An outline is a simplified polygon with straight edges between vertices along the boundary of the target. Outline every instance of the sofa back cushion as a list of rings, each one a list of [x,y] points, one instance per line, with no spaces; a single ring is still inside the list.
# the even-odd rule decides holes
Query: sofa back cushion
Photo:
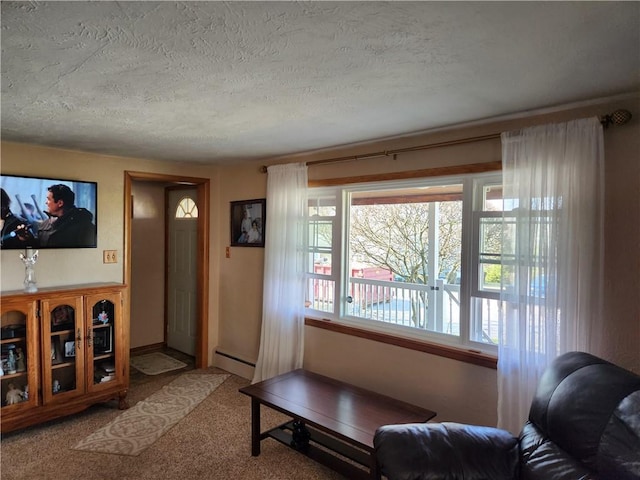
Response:
[[[616,409],[604,431],[601,440],[598,458],[598,470],[601,474],[600,480],[640,480],[640,390],[626,397]]]
[[[616,424],[610,425],[613,416],[623,400],[640,389],[640,376],[584,352],[571,352],[557,358],[545,372],[542,377],[530,411],[529,420],[537,429],[545,439],[550,441],[591,470],[599,472],[598,457],[603,436],[606,429],[609,443],[616,437]]]
[[[520,435],[519,441],[520,455],[520,480],[596,480],[596,473],[584,465],[566,452],[544,435],[534,424],[529,421],[525,425]]]

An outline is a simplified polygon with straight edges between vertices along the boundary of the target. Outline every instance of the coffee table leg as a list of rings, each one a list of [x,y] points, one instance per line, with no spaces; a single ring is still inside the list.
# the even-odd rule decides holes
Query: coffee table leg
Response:
[[[294,420],[292,424],[292,437],[290,445],[293,448],[298,451],[305,453],[309,450],[309,442],[311,435],[304,422],[298,420]]]
[[[260,402],[256,398],[252,398],[251,401],[251,452],[252,456],[258,456],[260,453],[260,434],[261,436],[260,427]]]

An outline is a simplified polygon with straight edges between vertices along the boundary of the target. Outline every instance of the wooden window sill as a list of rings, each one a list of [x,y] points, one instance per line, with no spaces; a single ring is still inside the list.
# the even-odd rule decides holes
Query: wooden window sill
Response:
[[[491,355],[482,352],[447,346],[419,340],[404,338],[384,333],[371,331],[326,320],[315,319],[306,317],[305,320],[305,325],[354,336],[400,347],[444,357],[493,369],[497,369],[497,358]]]

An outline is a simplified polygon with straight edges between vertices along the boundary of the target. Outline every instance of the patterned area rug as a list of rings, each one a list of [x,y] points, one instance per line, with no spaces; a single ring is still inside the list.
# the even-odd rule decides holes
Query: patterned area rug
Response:
[[[147,375],[156,375],[186,367],[186,364],[165,354],[158,352],[131,357],[130,361],[130,365],[141,372]]]
[[[189,373],[180,376],[157,392],[124,412],[114,420],[75,445],[71,449],[114,454],[136,456],[150,446],[191,411],[230,376],[226,374],[199,374]]]

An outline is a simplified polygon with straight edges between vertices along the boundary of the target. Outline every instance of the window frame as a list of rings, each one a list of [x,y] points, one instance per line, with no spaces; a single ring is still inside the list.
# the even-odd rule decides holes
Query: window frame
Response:
[[[477,320],[471,317],[473,313],[471,306],[473,292],[477,290],[479,265],[476,254],[478,237],[476,210],[481,203],[482,189],[486,184],[501,184],[500,162],[491,162],[486,164],[475,164],[468,166],[439,169],[433,169],[437,173],[424,176],[424,171],[409,173],[405,178],[359,177],[357,182],[340,183],[339,179],[328,181],[326,186],[321,184],[311,185],[309,198],[313,198],[315,192],[334,192],[336,200],[336,214],[334,218],[333,237],[334,245],[332,259],[333,269],[331,277],[336,281],[333,313],[311,309],[307,311],[308,322],[316,326],[324,325],[317,320],[332,322],[333,326],[352,333],[362,331],[364,336],[386,337],[389,343],[395,343],[427,345],[432,344],[437,351],[444,351],[449,357],[451,349],[464,351],[480,357],[486,366],[486,359],[497,356],[497,346],[471,340],[471,329]],[[463,216],[461,266],[462,281],[460,287],[460,335],[456,336],[394,325],[346,315],[345,298],[349,274],[345,248],[349,237],[349,226],[341,220],[347,216],[349,206],[348,199],[350,192],[376,189],[391,189],[407,187],[444,185],[453,183],[463,183]],[[339,272],[334,271],[339,263]]]
[[[306,279],[333,282],[335,286],[339,280],[341,268],[333,268],[334,264],[341,258],[341,252],[339,236],[341,229],[336,227],[340,224],[342,218],[341,213],[338,208],[339,203],[336,199],[335,211],[335,215],[331,216],[323,216],[317,217],[323,220],[331,220],[332,226],[331,252],[332,257],[331,266],[331,274],[320,273],[309,271],[308,265],[313,264],[308,257],[305,260],[305,275]],[[308,215],[308,208],[310,208],[311,196],[307,201],[307,212],[305,236],[305,250],[307,255],[320,252],[319,250],[311,246],[309,239],[310,227],[311,221]],[[314,199],[331,197],[336,189],[332,188],[316,188],[315,191],[319,193],[314,198]],[[317,315],[326,315],[332,313],[325,310],[311,309]],[[335,313],[335,292],[334,294],[334,315]],[[311,305],[306,304],[307,308]],[[308,281],[307,288],[309,288]]]

